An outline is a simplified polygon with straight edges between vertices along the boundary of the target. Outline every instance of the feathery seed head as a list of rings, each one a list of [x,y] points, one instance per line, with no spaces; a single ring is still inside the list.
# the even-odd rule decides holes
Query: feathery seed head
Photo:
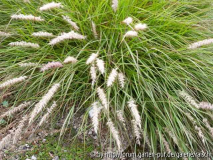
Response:
[[[92,107],[89,112],[89,115],[92,120],[92,122],[94,129],[95,133],[97,134],[98,130],[99,120],[99,114],[101,111],[102,107],[98,102],[94,102],[92,105]]]
[[[106,94],[105,94],[103,89],[99,87],[97,89],[97,93],[102,104],[107,111],[108,107],[108,104],[106,96]]]
[[[139,146],[140,144],[141,135],[140,130],[135,120],[132,120],[133,130],[136,138],[136,142]]]
[[[95,62],[95,60],[98,56],[98,54],[96,53],[92,53],[88,59],[87,59],[86,63],[87,65],[92,63],[94,60]]]
[[[123,73],[118,73],[118,77],[119,83],[122,89],[123,87],[124,89],[125,83],[125,77]]]
[[[141,128],[141,118],[139,112],[137,108],[137,105],[136,105],[134,100],[132,99],[131,98],[128,102],[128,107],[130,108],[132,115],[134,118],[138,126]]]
[[[41,119],[38,125],[38,126],[42,126],[46,121],[49,117],[52,112],[53,112],[54,108],[58,107],[57,106],[56,102],[54,101],[50,108],[47,109],[47,113],[45,113],[45,114]]]
[[[39,44],[29,42],[21,41],[19,42],[11,42],[7,45],[12,46],[16,46],[25,47],[38,48],[40,47]]]
[[[197,104],[196,100],[187,93],[184,91],[180,91],[178,92],[179,94],[186,102],[199,109],[201,107]]]
[[[190,45],[189,45],[188,49],[195,49],[205,45],[208,45],[213,43],[213,38],[209,39],[207,39],[193,43]]]
[[[133,22],[133,18],[132,17],[128,17],[122,21],[124,23],[128,25],[129,25]]]
[[[55,68],[60,68],[64,66],[59,62],[48,62],[48,63],[44,65],[41,69],[41,72],[43,72],[50,69]]]
[[[43,19],[39,16],[40,17],[36,17],[32,15],[27,15],[19,14],[15,14],[11,16],[12,19],[21,20],[37,21],[39,22],[40,21],[44,21],[44,19]]]
[[[104,61],[98,58],[96,59],[96,63],[98,70],[102,73],[100,74],[104,74],[105,70],[104,63]]]
[[[124,38],[125,38],[128,37],[126,38],[131,37],[137,37],[138,36],[138,32],[134,31],[130,30],[132,31],[128,31],[124,34]]]
[[[199,108],[210,110],[213,110],[213,104],[212,104],[208,102],[200,102],[199,104]]]
[[[113,86],[112,85],[116,79],[118,75],[117,69],[112,69],[111,73],[109,75],[107,82],[107,87]]]
[[[53,85],[48,91],[35,106],[32,112],[31,113],[29,121],[29,124],[31,124],[37,115],[45,108],[47,104],[52,98],[60,86],[60,85],[61,84],[57,83]]]
[[[17,64],[21,67],[36,67],[41,66],[37,63],[34,63],[31,62],[27,63],[23,63]]]
[[[57,37],[52,39],[49,43],[50,45],[54,45],[64,41],[67,40],[77,39],[78,40],[82,40],[86,39],[86,36],[84,36],[80,34],[73,31],[66,33],[61,33],[61,35],[57,36]]]
[[[97,76],[96,75],[96,68],[94,64],[94,62],[90,68],[90,72],[92,81],[92,85],[93,87],[96,81]]]
[[[11,116],[16,113],[23,110],[23,109],[32,104],[32,103],[30,100],[29,102],[25,102],[16,107],[9,110],[0,116],[0,120],[1,119],[7,116]]]
[[[109,118],[107,123],[108,127],[109,128],[112,135],[115,140],[119,151],[121,150],[121,143],[119,135],[119,133],[116,129],[113,123],[110,118]]]
[[[39,8],[40,11],[45,11],[50,10],[56,8],[60,8],[64,7],[60,4],[62,3],[58,3],[53,2],[46,4]]]
[[[112,8],[114,12],[116,12],[118,7],[118,0],[112,0]]]
[[[62,14],[63,19],[68,23],[76,30],[77,30],[78,32],[79,28],[76,23],[71,20],[68,16],[63,16]]]
[[[139,23],[135,25],[134,28],[136,31],[143,30],[147,29],[147,24],[146,24]]]
[[[96,26],[94,22],[92,20],[91,24],[92,22],[92,31],[95,38],[96,40],[98,37],[98,35],[96,30]]]
[[[64,60],[64,62],[65,64],[70,63],[76,63],[77,61],[77,59],[73,57],[69,56]]]
[[[121,110],[117,110],[119,111],[116,111],[118,119],[123,125],[125,127],[126,127],[125,122],[124,115],[123,117],[123,112]]]
[[[26,116],[22,117],[22,119],[17,127],[17,128],[14,135],[13,140],[13,144],[16,144],[18,141],[23,131],[24,125],[25,127],[25,122],[28,120],[29,116],[28,115],[24,115]]]
[[[27,76],[22,76],[20,77],[11,79],[4,82],[0,84],[0,89],[7,88],[5,87],[11,86],[15,84],[23,81],[27,79]]]
[[[1,36],[4,37],[8,37],[12,35],[10,33],[2,32],[0,30],[0,38]]]
[[[53,37],[54,35],[52,33],[40,31],[41,32],[34,32],[32,35],[32,36],[37,37]]]

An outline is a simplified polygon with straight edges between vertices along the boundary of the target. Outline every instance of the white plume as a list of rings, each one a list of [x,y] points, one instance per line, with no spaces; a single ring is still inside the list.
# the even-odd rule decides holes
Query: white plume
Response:
[[[108,104],[106,96],[106,94],[105,94],[103,89],[99,87],[98,86],[97,91],[98,95],[100,100],[102,104],[107,111],[108,108]]]
[[[86,63],[87,65],[92,63],[94,60],[95,62],[95,60],[98,56],[98,54],[94,53],[93,52],[87,60]]]
[[[189,45],[188,49],[195,49],[205,45],[209,45],[209,44],[213,43],[213,38],[209,39],[207,39],[193,43],[190,45]]]
[[[67,33],[63,33],[55,38],[52,39],[49,43],[50,45],[54,45],[59,43],[65,40],[69,40],[74,39],[81,40],[86,39],[86,36],[84,36],[80,34],[73,31]]]
[[[90,73],[92,81],[92,85],[93,87],[96,81],[97,76],[96,75],[96,68],[94,64],[92,64],[92,66],[90,68]]]
[[[118,74],[117,69],[112,69],[111,73],[109,75],[107,82],[107,87],[113,86],[112,85],[113,83],[116,79]]]
[[[115,13],[117,11],[118,5],[118,0],[112,0],[112,8],[114,11]]]
[[[64,7],[60,4],[62,3],[58,3],[53,2],[46,4],[39,8],[40,11],[44,11],[49,10],[56,8],[60,8]]]
[[[0,84],[0,89],[2,89],[15,84],[23,81],[27,79],[27,76],[22,76],[20,77],[11,79],[4,82]]]
[[[122,21],[124,23],[128,25],[129,25],[133,22],[133,18],[132,17],[128,17]]]
[[[76,63],[77,61],[77,59],[73,57],[69,56],[64,60],[65,65],[67,63]]]
[[[123,73],[118,73],[118,77],[119,83],[122,88],[124,88],[125,82],[125,77]]]
[[[124,38],[129,37],[137,37],[138,36],[138,32],[134,31],[130,30],[132,31],[128,31],[124,34]]]
[[[98,58],[96,59],[96,63],[98,70],[102,73],[100,74],[104,74],[105,70],[104,63],[104,61]]]
[[[29,124],[33,122],[34,118],[45,108],[47,104],[52,98],[60,86],[60,85],[61,84],[57,83],[53,85],[50,89],[42,98],[35,106],[32,112],[31,113],[29,121]]]
[[[116,142],[118,149],[119,152],[121,149],[121,143],[119,135],[119,133],[116,129],[113,123],[109,117],[108,123],[107,121],[108,128],[109,128],[112,135]]]
[[[92,123],[94,128],[95,133],[97,134],[98,132],[99,118],[99,113],[100,113],[102,108],[98,102],[94,102],[92,105],[92,107],[90,111],[89,112],[90,118],[92,119]]]
[[[139,23],[135,25],[134,28],[135,30],[140,31],[138,30],[143,30],[147,29],[147,24],[146,24]]]
[[[45,113],[45,114],[41,119],[38,125],[38,126],[42,126],[46,121],[47,120],[54,109],[56,106],[57,108],[57,105],[55,101],[54,101],[50,108],[47,109],[47,113]]]
[[[76,23],[71,20],[68,16],[63,16],[62,14],[63,19],[68,23],[76,30],[77,30],[78,32],[79,28]]]
[[[137,108],[137,106],[134,101],[133,99],[132,99],[128,101],[128,107],[130,108],[132,115],[134,118],[137,125],[141,128],[141,118],[139,112]]]
[[[12,35],[10,33],[2,32],[0,30],[0,38],[1,36],[4,37],[8,37]]]
[[[39,48],[40,47],[39,44],[33,43],[22,41],[18,42],[12,42],[7,45],[12,46],[17,46],[26,47]]]
[[[98,37],[98,35],[96,30],[96,26],[94,22],[92,20],[91,24],[92,22],[92,31],[95,38],[96,40]]]
[[[184,91],[179,91],[179,95],[187,102],[193,106],[199,109],[200,107],[194,98],[189,95],[189,94]]]
[[[43,19],[39,16],[40,17],[36,17],[32,15],[27,15],[19,14],[15,14],[11,16],[12,19],[16,19],[19,20],[17,19],[24,20],[37,21],[44,21],[44,19]]]
[[[32,36],[37,37],[53,37],[54,35],[52,33],[40,31],[41,32],[34,32],[32,35]]]

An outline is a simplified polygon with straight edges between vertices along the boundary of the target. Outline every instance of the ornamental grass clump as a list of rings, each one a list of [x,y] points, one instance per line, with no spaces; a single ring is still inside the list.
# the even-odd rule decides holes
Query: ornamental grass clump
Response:
[[[91,127],[98,138],[93,141],[98,142],[105,141],[101,151],[106,151],[106,147],[112,150],[127,151],[172,152],[211,152],[213,147],[212,124],[213,63],[212,26],[212,0],[205,0],[141,1],[119,0],[106,1],[102,0],[73,1],[61,0],[56,2],[44,1],[11,1],[2,0],[0,4],[1,8],[0,13],[1,20],[0,29],[0,89],[1,99],[10,101],[11,106],[2,115],[5,119],[13,114],[13,119],[7,122],[17,124],[14,133],[10,133],[0,140],[0,149],[10,146],[6,143],[12,142],[17,143],[29,126],[33,124],[39,127],[50,126],[63,117],[64,121],[61,127],[60,136],[72,130],[68,124],[79,115],[83,118],[82,126],[78,128],[78,132],[83,132]],[[15,120],[17,113],[25,118]],[[13,93],[9,100],[5,95],[7,93]],[[30,105],[21,106],[24,102]]]

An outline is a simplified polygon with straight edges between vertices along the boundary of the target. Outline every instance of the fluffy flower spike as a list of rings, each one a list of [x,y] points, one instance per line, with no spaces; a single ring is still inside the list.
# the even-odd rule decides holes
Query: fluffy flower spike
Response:
[[[207,39],[193,43],[190,45],[189,45],[188,49],[195,49],[205,45],[208,45],[213,43],[213,38],[209,39]]]
[[[86,39],[86,36],[84,36],[80,34],[73,31],[72,31],[68,33],[63,33],[50,41],[49,43],[50,45],[54,45],[64,41],[67,40],[75,39],[80,40]]]
[[[133,18],[132,17],[128,17],[122,21],[124,23],[128,25],[129,25],[133,22]]]
[[[17,64],[21,67],[37,67],[41,66],[37,63],[34,63],[31,62],[27,63],[23,63]]]
[[[108,108],[108,102],[106,96],[106,94],[105,94],[103,89],[99,87],[98,86],[97,91],[98,95],[100,100],[102,104],[107,111]]]
[[[104,74],[105,70],[104,63],[104,61],[98,58],[96,59],[96,63],[98,70],[102,73],[100,74]]]
[[[12,35],[10,33],[2,32],[0,30],[0,38],[1,36],[4,37],[8,37]]]
[[[12,42],[7,45],[11,46],[15,46],[26,47],[36,48],[36,49],[40,47],[39,44],[33,43],[22,41],[18,42]]]
[[[52,98],[60,86],[60,85],[61,84],[57,83],[53,85],[50,89],[41,99],[35,106],[32,112],[31,113],[29,121],[29,124],[31,124],[37,115],[45,108],[47,104]]]
[[[118,74],[117,69],[112,69],[111,73],[109,75],[107,82],[107,87],[113,86],[112,85],[116,79]]]
[[[62,16],[65,21],[71,25],[74,29],[78,31],[79,29],[79,28],[76,23],[71,20],[68,16]]]
[[[123,73],[118,73],[118,77],[119,83],[122,89],[123,87],[124,89],[125,83],[125,77]]]
[[[212,110],[213,110],[213,104],[212,104],[208,102],[200,102],[199,104],[199,108],[203,109]]]
[[[50,10],[56,8],[60,8],[64,7],[60,4],[62,3],[58,3],[53,2],[46,4],[39,8],[40,11],[45,11]]]
[[[136,142],[139,146],[140,144],[141,135],[140,130],[135,120],[132,120],[132,124],[134,133],[136,138]]]
[[[96,75],[96,68],[94,64],[93,63],[91,67],[90,68],[90,72],[92,81],[92,85],[93,87],[96,81],[97,76]]]
[[[138,36],[138,32],[134,31],[130,30],[132,31],[128,31],[124,34],[124,38],[129,37],[129,38],[132,37],[137,37]]]
[[[112,8],[114,12],[116,12],[118,7],[118,0],[112,0]]]
[[[40,31],[41,32],[34,32],[32,35],[32,36],[37,37],[53,37],[54,35],[53,34],[48,32],[44,32]]]
[[[94,53],[93,52],[87,60],[86,63],[87,65],[90,64],[95,61],[95,60],[98,56],[98,54]]]
[[[18,112],[23,110],[23,109],[27,107],[31,104],[33,103],[31,102],[25,102],[16,107],[11,109],[0,116],[0,120],[1,119],[7,116],[11,116]]]
[[[65,64],[70,63],[76,63],[77,61],[77,59],[73,57],[69,56],[64,60],[64,62]]]
[[[93,123],[94,130],[97,135],[98,131],[99,119],[99,115],[101,111],[102,108],[98,102],[94,102],[92,105],[92,107],[90,111],[89,110],[89,115],[92,120],[92,125]]]
[[[37,21],[40,22],[38,21],[43,21],[45,20],[40,17],[36,17],[32,15],[27,15],[19,14],[15,14],[11,16],[12,19],[21,20]]]
[[[143,30],[147,29],[147,27],[148,29],[147,24],[146,24],[139,23],[135,25],[134,28],[136,31]]]
[[[13,139],[13,144],[16,144],[18,141],[23,131],[24,125],[25,127],[25,123],[28,119],[28,115],[25,115],[20,122],[15,132]]]
[[[92,31],[95,38],[96,40],[98,37],[98,35],[96,30],[96,26],[94,22],[92,20],[91,24],[92,22]]]
[[[120,110],[116,111],[118,119],[123,125],[125,127],[126,127],[125,120],[123,114],[124,113]]]
[[[50,108],[47,109],[47,113],[42,117],[38,125],[38,126],[42,126],[46,121],[49,117],[52,112],[53,112],[54,108],[58,107],[57,106],[56,102],[54,101]]]
[[[23,81],[27,79],[27,76],[20,76],[22,77],[15,78],[8,80],[7,81],[2,83],[1,85],[0,83],[0,89],[7,88],[5,87],[11,86],[15,84]]]
[[[199,109],[200,107],[194,98],[189,95],[189,94],[184,91],[179,91],[179,95],[187,102],[193,106]]]
[[[133,99],[132,99],[128,101],[128,107],[130,108],[132,115],[134,118],[136,123],[140,128],[141,130],[141,118],[139,112],[137,108],[137,106],[134,101]]]
[[[44,65],[41,69],[41,72],[43,72],[50,69],[55,68],[60,68],[64,66],[59,62],[48,62],[48,63]]]
[[[119,135],[119,133],[115,127],[111,119],[109,119],[107,123],[108,127],[109,128],[112,135],[115,140],[119,151],[121,150],[121,143]]]

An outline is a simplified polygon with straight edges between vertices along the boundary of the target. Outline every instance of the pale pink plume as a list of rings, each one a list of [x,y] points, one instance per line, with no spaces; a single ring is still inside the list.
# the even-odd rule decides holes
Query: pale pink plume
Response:
[[[43,72],[47,70],[55,68],[60,68],[64,66],[59,62],[48,62],[48,63],[44,65],[41,69],[42,73]]]

